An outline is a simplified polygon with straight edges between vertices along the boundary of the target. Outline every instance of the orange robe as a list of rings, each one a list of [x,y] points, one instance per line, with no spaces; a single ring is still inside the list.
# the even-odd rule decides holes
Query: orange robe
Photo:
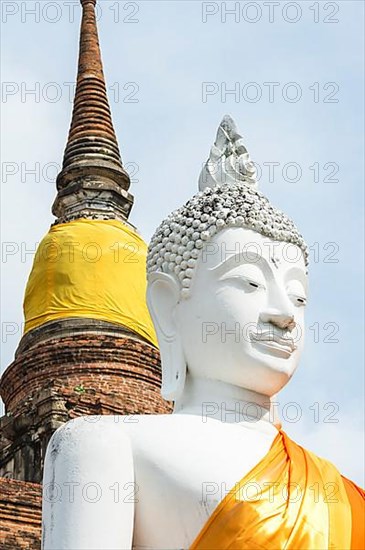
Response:
[[[190,550],[231,550],[235,549],[258,550],[332,550],[365,549],[365,492],[343,476],[331,463],[302,448],[290,439],[283,431],[279,431],[267,455],[228,493],[215,510],[192,545]]]

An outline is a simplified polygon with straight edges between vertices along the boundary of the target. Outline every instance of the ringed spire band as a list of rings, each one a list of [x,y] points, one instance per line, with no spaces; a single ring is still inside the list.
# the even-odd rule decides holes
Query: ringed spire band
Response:
[[[133,197],[128,192],[131,180],[123,167],[118,144],[113,125],[107,94],[98,36],[95,11],[96,0],[80,0],[82,7],[78,70],[72,118],[61,171],[57,178],[57,197],[53,206],[53,214],[59,218],[58,223],[82,217],[108,219],[118,218],[124,220],[128,218],[133,202]]]

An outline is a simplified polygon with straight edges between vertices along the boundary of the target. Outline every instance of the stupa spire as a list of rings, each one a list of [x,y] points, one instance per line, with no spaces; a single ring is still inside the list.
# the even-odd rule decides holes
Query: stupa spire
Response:
[[[107,94],[99,43],[95,11],[96,0],[80,0],[82,7],[78,71],[72,118],[61,171],[57,178],[57,186],[58,194],[52,210],[61,222],[82,217],[127,218],[133,203],[133,197],[127,192],[130,185],[130,179],[123,167],[117,140],[113,126]]]

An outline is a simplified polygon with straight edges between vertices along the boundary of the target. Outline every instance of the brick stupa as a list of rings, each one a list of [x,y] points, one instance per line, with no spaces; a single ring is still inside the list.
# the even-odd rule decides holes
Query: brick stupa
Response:
[[[83,296],[84,289],[77,279],[67,273],[67,263],[54,261],[50,254],[42,254],[42,261],[34,264],[26,290],[24,305],[25,317],[25,332],[16,351],[14,360],[4,373],[0,385],[1,395],[5,403],[6,415],[0,419],[0,519],[1,523],[0,546],[3,550],[40,549],[41,523],[41,486],[43,465],[47,444],[54,431],[65,422],[80,415],[118,414],[123,415],[169,413],[172,407],[160,397],[160,359],[146,305],[143,284],[129,287],[126,281],[145,280],[145,245],[128,219],[134,197],[129,193],[130,179],[123,166],[111,117],[101,59],[95,13],[95,0],[81,0],[82,16],[77,84],[72,119],[62,169],[57,179],[57,196],[52,210],[57,219],[44,240],[57,238],[58,231],[86,229],[90,232],[90,240],[95,241],[94,231],[108,244],[108,231],[116,232],[123,226],[140,242],[139,263],[131,265],[125,262],[114,268],[120,270],[109,275],[103,261],[82,263],[85,281],[99,281],[101,306],[96,308],[91,299],[78,316],[77,304],[63,302],[60,296]],[[55,296],[49,294],[52,287],[42,288],[51,279],[56,287]],[[121,298],[113,279],[117,278],[125,293]],[[144,322],[129,313],[142,310]]]

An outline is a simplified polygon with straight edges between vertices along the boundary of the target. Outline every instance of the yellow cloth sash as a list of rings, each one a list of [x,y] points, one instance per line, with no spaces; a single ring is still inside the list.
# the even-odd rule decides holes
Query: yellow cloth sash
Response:
[[[79,219],[74,221],[53,226],[41,242],[37,250],[26,289],[24,303],[25,333],[49,321],[72,317],[97,319],[120,324],[143,336],[157,347],[157,340],[145,300],[146,288],[146,263],[147,245],[139,235],[125,224],[116,220],[97,220]]]
[[[365,549],[365,495],[364,491],[342,476],[332,464],[297,445],[284,432],[279,431],[268,454],[228,493],[215,510],[189,550],[243,550],[329,550]]]

